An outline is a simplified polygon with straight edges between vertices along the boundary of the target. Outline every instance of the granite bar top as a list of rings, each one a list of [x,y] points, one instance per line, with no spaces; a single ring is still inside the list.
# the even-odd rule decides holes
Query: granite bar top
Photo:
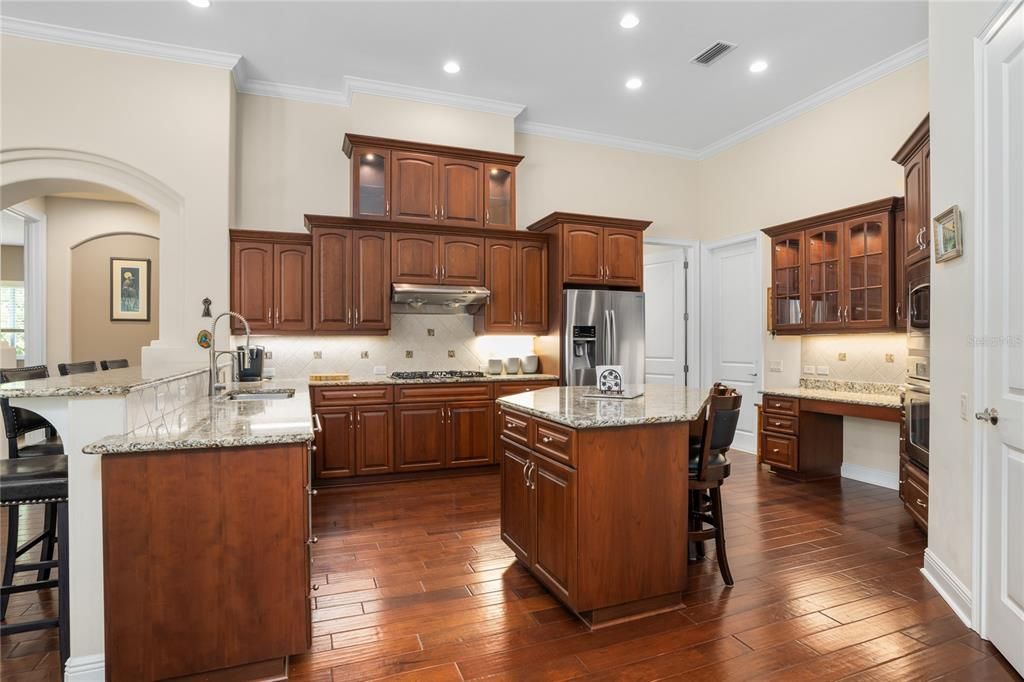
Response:
[[[59,376],[33,380],[0,384],[0,398],[63,397],[78,397],[124,395],[158,383],[166,382],[208,372],[208,366],[192,366],[179,369],[145,370],[140,367],[132,367],[65,376]]]
[[[855,391],[845,391],[821,388],[793,387],[767,389],[759,392],[766,395],[775,395],[800,399],[819,400],[869,406],[900,408],[900,398],[898,393],[879,393]]]
[[[538,374],[492,375],[488,374],[482,377],[463,377],[416,379],[399,379],[384,375],[384,376],[357,377],[344,381],[308,381],[309,386],[314,387],[337,386],[419,384],[468,383],[479,383],[528,381],[557,381],[559,376],[547,374]]]
[[[129,433],[106,437],[83,448],[86,454],[112,455],[145,452],[259,446],[304,443],[313,439],[312,414],[306,380],[230,384],[224,392],[214,397],[205,397],[187,404],[179,409]],[[293,391],[291,398],[280,399],[235,401],[226,398],[233,393],[285,392]]]
[[[691,421],[698,417],[705,406],[708,390],[660,384],[648,384],[643,387],[645,395],[632,399],[600,398],[585,397],[595,391],[595,387],[551,387],[532,392],[500,398],[496,401],[510,408],[576,429],[587,429]]]

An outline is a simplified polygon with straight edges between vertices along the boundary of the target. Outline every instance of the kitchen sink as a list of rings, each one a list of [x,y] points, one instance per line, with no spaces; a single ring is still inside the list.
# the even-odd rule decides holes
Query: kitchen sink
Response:
[[[245,391],[234,391],[225,394],[221,399],[235,401],[253,401],[276,400],[292,398],[295,392],[294,389],[265,389],[267,390]]]

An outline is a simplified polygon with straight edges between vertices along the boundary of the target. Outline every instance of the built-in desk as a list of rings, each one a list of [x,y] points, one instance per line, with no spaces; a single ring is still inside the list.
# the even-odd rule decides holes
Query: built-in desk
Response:
[[[759,419],[759,459],[778,474],[803,480],[814,480],[840,476],[843,458],[843,416],[900,423],[902,419],[900,399],[898,393],[872,393],[799,387],[784,389],[774,389],[763,394]]]

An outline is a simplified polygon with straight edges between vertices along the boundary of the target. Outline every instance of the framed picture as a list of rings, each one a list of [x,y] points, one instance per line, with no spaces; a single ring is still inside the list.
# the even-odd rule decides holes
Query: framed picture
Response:
[[[962,253],[962,227],[960,211],[958,205],[954,205],[933,219],[933,226],[934,231],[933,238],[936,263],[960,257]]]
[[[110,261],[110,285],[111,321],[150,321],[150,273],[151,263],[150,259],[140,259],[112,257]]]

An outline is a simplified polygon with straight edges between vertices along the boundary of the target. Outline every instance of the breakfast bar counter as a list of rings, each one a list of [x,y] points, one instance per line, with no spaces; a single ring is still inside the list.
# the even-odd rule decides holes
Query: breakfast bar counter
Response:
[[[592,398],[593,387],[557,387],[497,399],[504,415],[501,427],[501,536],[520,562],[561,601],[594,629],[624,619],[678,607],[687,576],[688,444],[691,431],[702,417],[707,391],[659,385],[647,385],[642,396],[632,399]]]

